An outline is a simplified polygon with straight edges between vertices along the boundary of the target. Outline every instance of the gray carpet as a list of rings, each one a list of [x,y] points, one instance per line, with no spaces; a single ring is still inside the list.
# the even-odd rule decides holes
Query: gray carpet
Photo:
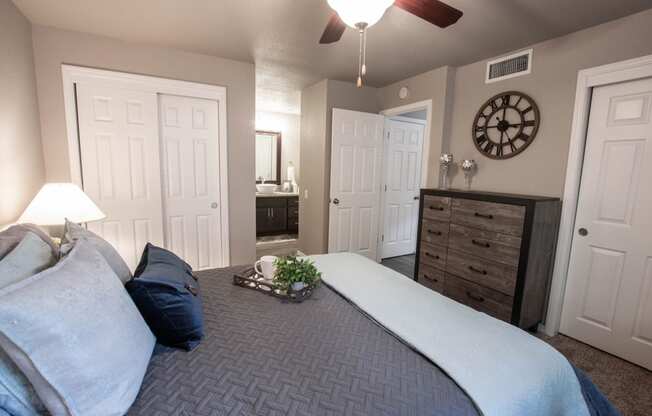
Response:
[[[622,412],[623,416],[652,416],[652,372],[585,344],[563,335],[559,335],[551,338],[539,333],[539,337],[553,346],[569,359],[572,363],[585,372],[615,406]]]
[[[414,254],[408,255],[389,258],[383,259],[381,262],[382,265],[394,270],[398,272],[411,278],[415,277],[414,276],[415,260],[415,256]]]

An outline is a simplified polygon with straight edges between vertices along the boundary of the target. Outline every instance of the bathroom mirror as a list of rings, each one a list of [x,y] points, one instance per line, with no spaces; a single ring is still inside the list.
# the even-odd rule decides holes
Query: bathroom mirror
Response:
[[[281,184],[281,132],[256,131],[255,147],[256,151],[256,167],[255,171],[256,179],[256,183],[262,183],[260,182]]]

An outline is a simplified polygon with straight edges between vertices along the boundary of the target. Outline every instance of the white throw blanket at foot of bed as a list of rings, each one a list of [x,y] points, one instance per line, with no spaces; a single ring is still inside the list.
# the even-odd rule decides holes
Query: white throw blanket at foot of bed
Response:
[[[343,253],[315,256],[311,257],[322,274],[322,280],[356,305],[377,321],[438,365],[467,393],[485,416],[588,416],[589,412],[576,375],[568,360],[548,344],[513,326],[478,312],[423,287],[410,279],[359,255]]]

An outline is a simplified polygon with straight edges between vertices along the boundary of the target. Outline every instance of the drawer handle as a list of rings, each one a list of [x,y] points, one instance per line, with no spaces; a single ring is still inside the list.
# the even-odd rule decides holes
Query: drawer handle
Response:
[[[484,302],[485,300],[485,298],[481,296],[475,295],[471,292],[470,291],[466,291],[466,293],[469,298],[478,302]]]
[[[471,241],[474,245],[486,248],[489,248],[490,246],[490,244],[485,242],[477,241],[479,240],[472,239]]]
[[[430,234],[436,235],[437,236],[441,236],[443,232],[439,231],[428,230],[427,232]]]
[[[444,211],[444,208],[443,207],[431,206],[433,205],[429,206],[429,209],[434,210],[440,211]]]
[[[485,270],[478,269],[472,266],[468,266],[468,269],[472,271],[473,272],[484,275],[487,275],[487,271]]]
[[[438,255],[434,255],[428,252],[426,252],[425,255],[429,257],[431,257],[438,260],[440,259],[440,256]]]
[[[490,214],[483,214],[476,212],[475,211],[474,216],[477,217],[486,219],[490,219],[490,220],[494,218],[494,216]]]
[[[437,283],[439,281],[435,278],[432,278],[430,277],[426,274],[423,274],[424,278],[430,281]]]

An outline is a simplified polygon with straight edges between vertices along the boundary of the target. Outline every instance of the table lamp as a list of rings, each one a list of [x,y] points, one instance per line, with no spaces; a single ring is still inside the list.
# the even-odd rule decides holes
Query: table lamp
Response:
[[[19,219],[17,223],[31,223],[43,226],[53,226],[65,224],[66,219],[72,222],[79,223],[83,223],[100,220],[106,217],[105,215],[89,197],[84,193],[80,187],[72,183],[46,183],[40,190],[25,210]]]

